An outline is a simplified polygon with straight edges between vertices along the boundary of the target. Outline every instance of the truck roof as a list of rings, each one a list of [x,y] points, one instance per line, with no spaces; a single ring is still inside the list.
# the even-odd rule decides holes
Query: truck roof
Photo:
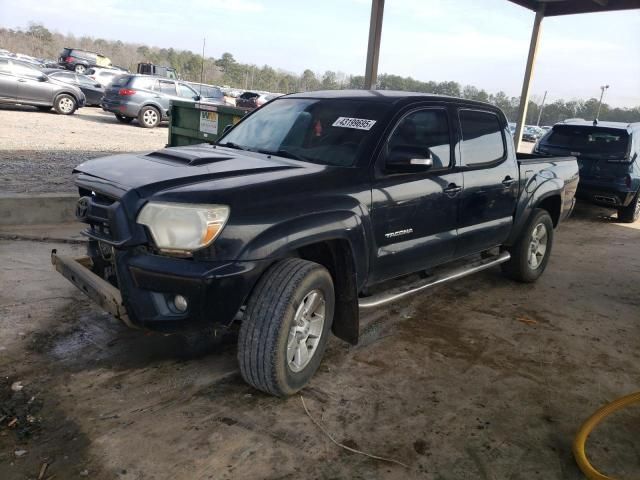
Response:
[[[423,100],[446,101],[452,101],[496,109],[496,106],[483,102],[443,95],[420,92],[412,92],[392,90],[323,90],[319,91],[314,91],[290,94],[285,96],[288,98],[301,98],[332,99],[330,98],[358,100],[366,99],[383,103],[397,103],[403,100]]]

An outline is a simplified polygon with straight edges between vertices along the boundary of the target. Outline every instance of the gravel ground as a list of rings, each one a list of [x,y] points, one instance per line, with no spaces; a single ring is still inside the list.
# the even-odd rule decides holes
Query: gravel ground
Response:
[[[78,245],[0,240],[0,480],[35,479],[46,463],[46,478],[108,480],[215,480],[269,479],[584,480],[571,455],[571,441],[581,423],[602,404],[637,390],[640,383],[639,320],[640,302],[640,223],[620,224],[607,211],[579,206],[572,219],[557,231],[553,253],[546,272],[535,285],[511,283],[495,268],[363,315],[360,345],[353,347],[331,337],[324,362],[309,386],[301,392],[310,413],[339,442],[350,447],[401,461],[407,467],[358,455],[335,446],[306,414],[299,395],[284,400],[267,396],[244,384],[237,369],[235,344],[227,343],[197,356],[175,337],[130,330],[100,310],[50,266],[51,247],[67,254],[79,254]],[[587,451],[595,467],[614,478],[640,479],[640,408],[639,404],[614,415],[592,433]]]
[[[71,172],[74,167],[88,159],[120,152],[145,152],[165,147],[168,137],[168,130],[165,125],[155,129],[143,129],[136,124],[125,125],[118,123],[114,116],[99,109],[87,107],[78,110],[73,116],[63,116],[52,112],[42,113],[31,107],[4,107],[0,107],[0,190],[4,193],[53,192],[75,192]]]

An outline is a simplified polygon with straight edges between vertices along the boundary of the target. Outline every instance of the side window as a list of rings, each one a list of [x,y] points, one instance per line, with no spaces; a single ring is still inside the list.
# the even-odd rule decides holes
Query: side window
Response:
[[[394,152],[410,155],[416,155],[424,158],[430,152],[433,163],[433,169],[449,168],[450,164],[451,153],[450,146],[450,136],[448,118],[446,110],[437,108],[420,110],[410,113],[400,120],[390,137],[387,144],[387,154]]]
[[[22,64],[14,63],[12,69],[15,75],[36,79],[42,75],[42,72],[36,69]]]
[[[459,114],[462,137],[461,148],[462,161],[467,166],[472,166],[490,163],[501,160],[506,154],[505,144],[502,130],[498,116],[493,113],[471,110],[460,110]]]
[[[178,94],[180,97],[192,99],[198,94],[195,92],[190,88],[185,85],[181,84],[177,85],[178,90]]]
[[[169,95],[176,96],[176,87],[174,82],[162,81],[162,79],[159,83],[160,92],[163,94]]]

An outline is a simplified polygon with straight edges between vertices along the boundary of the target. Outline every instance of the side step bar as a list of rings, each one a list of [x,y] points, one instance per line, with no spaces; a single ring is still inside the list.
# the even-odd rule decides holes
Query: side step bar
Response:
[[[462,278],[466,276],[492,267],[508,261],[510,258],[510,253],[505,251],[498,255],[476,261],[461,267],[453,268],[428,279],[426,283],[417,284],[401,287],[401,288],[359,299],[359,308],[364,309],[373,308],[385,305],[396,301],[403,298],[456,279]]]

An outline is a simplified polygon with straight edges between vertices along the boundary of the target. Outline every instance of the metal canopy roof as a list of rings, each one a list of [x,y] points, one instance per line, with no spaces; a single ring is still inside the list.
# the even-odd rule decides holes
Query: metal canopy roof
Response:
[[[544,17],[574,14],[612,11],[634,9],[640,8],[640,0],[507,0],[511,2],[532,10],[537,11],[544,4],[545,7],[544,12]]]

